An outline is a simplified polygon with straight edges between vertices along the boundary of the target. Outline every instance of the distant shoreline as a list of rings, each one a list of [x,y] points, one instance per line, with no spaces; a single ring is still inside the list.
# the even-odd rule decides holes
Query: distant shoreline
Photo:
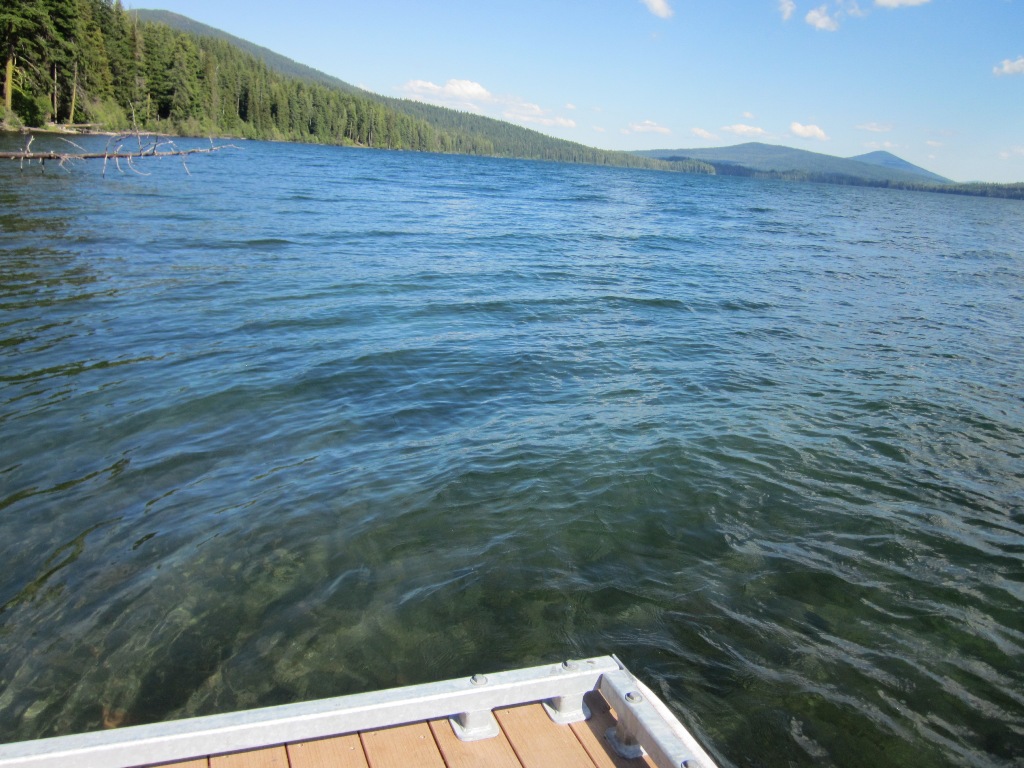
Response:
[[[926,181],[876,180],[830,174],[818,174],[801,171],[786,171],[758,169],[731,162],[709,162],[704,160],[700,162],[715,170],[712,175],[733,176],[797,183],[831,184],[841,186],[857,186],[980,197],[1020,200],[1024,200],[1024,183],[962,182],[934,183]],[[16,128],[0,125],[0,134],[13,134],[56,137],[81,136],[129,137],[136,135],[173,139],[242,140],[246,137],[219,134],[198,136],[175,134],[158,131],[146,131],[74,130],[68,126],[52,124],[46,127]],[[681,168],[672,168],[673,160],[659,159],[667,167],[655,168],[636,167],[637,170],[657,170],[695,173]],[[516,158],[503,155],[482,155],[470,153],[443,153],[471,156],[488,156],[507,159],[537,160],[529,157]],[[282,139],[283,143],[322,145],[318,142],[307,142]],[[571,161],[548,160],[555,163],[577,164]],[[254,139],[258,141],[274,141],[271,139]],[[361,146],[368,149],[381,148]],[[423,150],[403,150],[417,152]],[[360,148],[359,144],[351,148]]]

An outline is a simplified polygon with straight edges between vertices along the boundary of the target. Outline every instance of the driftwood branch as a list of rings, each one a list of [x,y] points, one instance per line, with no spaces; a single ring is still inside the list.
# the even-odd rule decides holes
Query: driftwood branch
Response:
[[[23,169],[26,162],[38,162],[45,168],[46,161],[54,161],[62,168],[75,161],[94,160],[103,160],[103,172],[105,176],[107,163],[113,161],[119,171],[124,172],[121,166],[122,160],[130,171],[147,176],[135,166],[135,161],[142,159],[176,157],[182,158],[183,167],[189,172],[185,159],[189,155],[208,154],[227,148],[236,148],[232,145],[214,145],[212,141],[208,148],[179,149],[170,139],[153,135],[146,135],[136,132],[111,136],[103,151],[88,151],[65,137],[58,137],[73,148],[63,152],[58,150],[32,151],[33,136],[29,135],[24,148],[18,151],[0,151],[0,160],[19,160]]]

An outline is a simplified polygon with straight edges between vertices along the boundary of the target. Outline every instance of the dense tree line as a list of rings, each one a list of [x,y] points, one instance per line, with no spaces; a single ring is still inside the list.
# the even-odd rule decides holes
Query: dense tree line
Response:
[[[959,183],[940,185],[924,183],[900,182],[892,182],[883,186],[891,188],[919,191],[927,191],[940,193],[984,197],[1024,200],[1024,183],[1009,183],[1005,184],[977,182]]]
[[[381,97],[279,72],[256,56],[223,39],[180,31],[165,24],[142,21],[122,7],[121,0],[4,0],[0,10],[0,45],[4,58],[4,122],[8,127],[90,123],[113,131],[135,126],[145,131],[198,136],[226,136],[578,162],[674,170],[711,171],[710,167],[696,162],[681,166],[623,153],[608,152],[556,139],[508,123]]]

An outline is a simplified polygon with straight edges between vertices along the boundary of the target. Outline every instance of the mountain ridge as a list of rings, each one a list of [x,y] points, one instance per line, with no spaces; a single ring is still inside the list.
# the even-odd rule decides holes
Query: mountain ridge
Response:
[[[779,145],[756,142],[748,142],[724,147],[683,149],[642,150],[635,153],[645,157],[670,161],[686,159],[698,160],[712,164],[718,173],[726,175],[744,175],[774,178],[844,183],[884,184],[891,183],[927,183],[945,185],[955,183],[950,180],[914,165],[890,153],[874,153],[850,158],[846,158]]]
[[[916,173],[938,183],[951,183],[950,179],[941,176],[909,162],[887,151],[881,150],[846,158],[855,161],[879,165],[884,167],[901,169]]]
[[[296,61],[272,50],[180,14],[160,9],[132,9],[127,12],[140,21],[163,24],[179,31],[223,40],[260,59],[270,68],[283,74],[299,77],[366,98],[377,95]]]

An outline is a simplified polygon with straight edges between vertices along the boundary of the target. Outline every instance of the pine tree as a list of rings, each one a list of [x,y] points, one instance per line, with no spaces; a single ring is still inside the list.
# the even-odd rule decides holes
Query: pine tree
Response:
[[[0,7],[0,49],[3,53],[4,65],[4,100],[5,116],[12,113],[14,105],[15,79],[19,58],[25,61],[19,73],[24,80],[39,79],[40,70],[38,66],[42,57],[41,43],[51,36],[51,24],[43,0],[5,0]],[[30,92],[28,88],[22,88],[26,95]]]
[[[44,0],[43,6],[50,22],[48,30],[49,37],[46,41],[45,57],[47,62],[46,68],[49,90],[50,112],[55,122],[58,121],[63,106],[70,112],[69,104],[74,86],[74,61],[80,23],[78,2],[68,2],[64,0]]]
[[[197,116],[200,90],[198,75],[199,53],[189,36],[179,35],[176,41],[173,56],[170,76],[172,91],[169,117],[176,122],[184,122]]]

